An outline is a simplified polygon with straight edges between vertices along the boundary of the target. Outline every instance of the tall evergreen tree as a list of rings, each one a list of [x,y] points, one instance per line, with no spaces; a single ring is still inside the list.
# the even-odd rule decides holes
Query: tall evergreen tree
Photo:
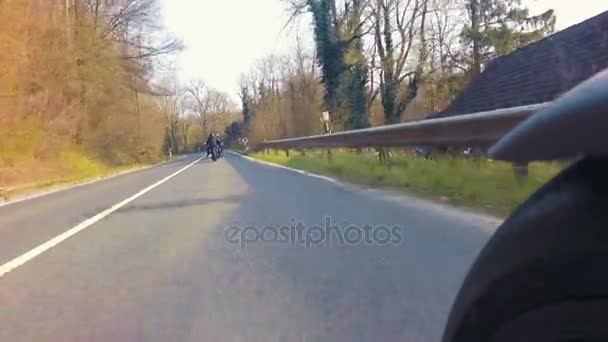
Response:
[[[344,124],[344,129],[358,129],[370,127],[367,102],[368,95],[367,92],[367,85],[368,73],[366,65],[362,63],[356,63],[349,71],[345,73],[341,79],[341,97],[344,98],[342,111],[345,117]]]
[[[322,72],[322,80],[325,90],[324,101],[326,107],[332,115],[332,121],[348,128],[359,128],[368,127],[367,96],[367,68],[363,51],[361,18],[364,4],[362,0],[351,0],[346,2],[344,10],[339,14],[336,7],[336,0],[307,0],[308,9],[312,13],[314,30],[314,38],[317,51],[317,60]]]
[[[528,9],[521,6],[521,0],[468,0],[466,5],[468,16],[468,22],[461,34],[463,42],[469,46],[463,55],[468,62],[472,75],[477,75],[482,69],[485,64],[495,57],[505,55],[523,46],[540,39],[553,32],[556,18],[552,9],[537,16],[530,16]]]
[[[242,103],[242,113],[245,127],[248,127],[249,124],[254,115],[252,107],[251,98],[249,94],[249,91],[247,87],[243,87],[242,86],[240,95]]]
[[[363,4],[362,0],[352,0],[352,9],[348,7],[347,15],[346,34],[344,41],[351,42],[351,46],[349,46],[344,57],[345,63],[348,68],[341,79],[342,96],[344,104],[344,110],[346,118],[344,123],[345,129],[357,129],[369,127],[369,118],[367,102],[368,94],[367,86],[369,73],[366,60],[363,49],[361,15],[362,17]]]
[[[322,74],[322,82],[325,88],[324,102],[327,108],[333,115],[337,114],[339,107],[339,102],[338,95],[340,84],[340,77],[346,68],[344,64],[344,45],[339,38],[340,22],[336,8],[335,0],[308,0],[307,4],[313,17],[314,33],[314,38],[317,51],[317,58]]]

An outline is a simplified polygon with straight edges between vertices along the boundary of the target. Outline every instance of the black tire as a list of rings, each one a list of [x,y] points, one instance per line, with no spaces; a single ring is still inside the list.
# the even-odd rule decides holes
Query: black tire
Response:
[[[481,252],[468,274],[452,308],[443,337],[442,342],[458,342],[595,341],[608,341],[608,222],[608,159],[588,158],[574,164],[538,191],[513,213],[497,231]]]

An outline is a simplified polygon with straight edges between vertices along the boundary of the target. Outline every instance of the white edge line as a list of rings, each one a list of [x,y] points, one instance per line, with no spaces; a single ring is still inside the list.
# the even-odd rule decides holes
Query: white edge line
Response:
[[[18,198],[14,200],[9,200],[0,204],[0,208],[18,203],[27,201],[62,192],[108,180],[121,176],[137,172],[146,170],[178,160],[177,158],[176,160],[166,161],[151,165],[136,168],[119,172],[105,176],[98,177],[94,179],[74,184],[65,183],[64,186],[59,185],[60,187],[56,189],[47,191],[42,190],[42,192],[21,198]]]
[[[472,217],[485,222],[491,222],[494,226],[503,222],[503,220],[494,216],[482,213],[467,210],[438,203],[411,195],[403,194],[392,191],[388,191],[384,189],[377,189],[344,182],[330,177],[320,175],[289,167],[257,159],[250,157],[246,155],[231,151],[226,151],[232,154],[243,158],[252,162],[261,164],[290,171],[329,182],[342,188],[353,190],[361,192],[386,199],[390,201],[399,203],[404,199],[408,201],[410,208],[415,202],[428,208],[433,208],[433,210],[440,210],[444,213],[449,213],[453,215]]]
[[[194,165],[204,158],[200,157],[188,165],[172,174],[153,184],[124,200],[73,227],[67,231],[40,245],[20,256],[0,266],[0,278],[11,271],[31,260],[59,244],[74,235],[98,222],[119,209],[124,206],[171,179]]]
[[[232,151],[227,151],[230,153],[241,157],[253,162],[269,166],[283,169],[298,173],[304,175],[311,177],[321,179],[330,182],[334,184],[343,186],[344,184],[340,181],[336,179],[326,176],[324,176],[297,169],[269,162],[257,159]]]

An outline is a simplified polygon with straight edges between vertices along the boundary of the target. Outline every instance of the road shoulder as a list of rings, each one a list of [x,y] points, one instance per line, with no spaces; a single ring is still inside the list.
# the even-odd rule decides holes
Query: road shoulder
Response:
[[[383,188],[380,189],[348,182],[327,176],[314,173],[258,159],[233,151],[226,151],[229,153],[247,160],[251,162],[270,167],[284,170],[301,175],[318,179],[329,183],[334,186],[350,191],[360,193],[378,199],[388,201],[410,208],[416,208],[420,210],[427,211],[432,214],[447,216],[463,221],[469,222],[475,226],[484,227],[492,226],[497,227],[503,222],[503,218],[468,208],[454,206],[405,193],[401,191]]]
[[[103,175],[76,181],[62,181],[52,182],[52,185],[30,185],[14,188],[0,188],[0,207],[6,206],[38,198],[76,188],[93,184],[98,182],[133,173],[145,170],[165,164],[177,161],[183,158],[183,156],[169,160],[165,160],[161,162],[148,165],[135,166],[108,173]]]

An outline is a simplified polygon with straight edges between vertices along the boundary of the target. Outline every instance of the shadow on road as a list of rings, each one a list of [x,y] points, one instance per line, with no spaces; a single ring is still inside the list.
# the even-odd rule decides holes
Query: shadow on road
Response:
[[[438,341],[451,303],[468,267],[488,236],[444,217],[430,215],[412,208],[405,208],[388,201],[377,201],[363,195],[333,186],[326,182],[282,170],[254,164],[237,156],[228,156],[224,159],[249,187],[249,194],[239,203],[237,219],[231,218],[223,223],[225,227],[235,224],[257,226],[289,224],[291,219],[302,220],[306,226],[323,225],[325,217],[330,216],[333,222],[343,227],[350,224],[399,225],[404,229],[404,244],[397,246],[367,245],[338,245],[328,242],[308,248],[300,244],[274,244],[255,240],[243,247],[231,245],[220,235],[209,241],[208,249],[218,251],[218,245],[223,244],[223,259],[231,261],[226,268],[233,277],[226,281],[223,272],[216,277],[227,284],[239,283],[248,284],[247,290],[238,293],[240,305],[266,313],[269,308],[282,308],[286,317],[301,317],[298,325],[290,325],[285,333],[292,339],[304,336],[321,341],[383,340]],[[246,327],[239,327],[246,334]]]
[[[159,210],[165,210],[182,208],[192,206],[204,205],[212,203],[222,203],[226,204],[231,203],[238,203],[244,199],[240,196],[230,196],[222,198],[199,198],[169,202],[165,202],[153,204],[145,205],[135,205],[127,206],[118,210],[117,213],[122,213],[142,211]]]
[[[200,153],[191,153],[187,154],[181,155],[175,157],[175,159],[171,160],[167,163],[168,165],[185,166],[191,163],[195,160],[199,158],[204,156],[204,154]],[[211,160],[209,159],[204,158],[197,163],[204,163],[211,162]]]

